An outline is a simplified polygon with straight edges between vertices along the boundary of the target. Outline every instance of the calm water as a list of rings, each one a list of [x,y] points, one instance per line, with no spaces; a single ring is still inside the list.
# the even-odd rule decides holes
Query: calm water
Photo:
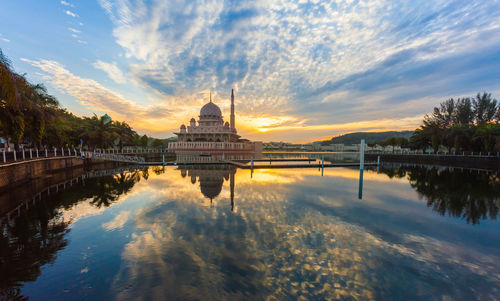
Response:
[[[323,175],[316,169],[238,170],[228,166],[194,166],[187,169],[170,168],[154,168],[124,172],[110,176],[89,178],[63,190],[46,196],[16,218],[3,219],[0,241],[0,299],[25,298],[36,300],[127,300],[131,299],[154,300],[264,299],[275,300],[291,299],[406,300],[498,300],[500,295],[500,224],[496,219],[500,205],[500,179],[498,174],[472,171],[454,171],[438,168],[384,166],[378,175],[375,170],[364,171],[362,199],[359,199],[359,170],[340,168],[325,169]]]

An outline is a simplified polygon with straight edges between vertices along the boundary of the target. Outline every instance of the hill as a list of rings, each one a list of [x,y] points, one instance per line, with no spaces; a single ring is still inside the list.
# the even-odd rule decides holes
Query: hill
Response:
[[[386,132],[359,132],[346,134],[331,138],[331,140],[322,141],[322,145],[337,144],[359,144],[361,139],[365,139],[365,143],[375,143],[384,141],[390,137],[403,137],[409,139],[413,133],[413,131],[388,131]]]

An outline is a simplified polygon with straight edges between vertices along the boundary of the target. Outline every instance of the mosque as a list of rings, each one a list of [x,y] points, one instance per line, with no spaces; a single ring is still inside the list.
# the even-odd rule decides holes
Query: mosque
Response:
[[[240,137],[237,133],[235,122],[234,95],[234,90],[231,91],[231,105],[230,122],[224,122],[221,110],[213,101],[210,94],[210,101],[203,106],[200,111],[199,120],[197,121],[192,117],[187,128],[183,123],[180,127],[180,131],[173,134],[177,135],[177,142],[172,142],[168,144],[168,149],[175,152],[206,153],[247,153],[262,152],[262,142],[251,142]]]
[[[181,175],[184,179],[187,175],[189,177],[193,186],[198,181],[202,195],[210,200],[210,206],[212,206],[213,200],[219,196],[222,190],[225,181],[229,182],[231,211],[234,211],[235,181],[236,167],[229,165],[182,165],[177,168],[181,171]]]

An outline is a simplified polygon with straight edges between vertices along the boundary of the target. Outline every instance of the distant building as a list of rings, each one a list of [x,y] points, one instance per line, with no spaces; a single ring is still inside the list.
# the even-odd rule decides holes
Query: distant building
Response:
[[[263,144],[263,149],[266,150],[299,150],[301,146],[300,144],[295,144],[284,142],[268,142]]]
[[[192,117],[187,128],[183,123],[180,127],[179,132],[174,133],[177,137],[177,142],[170,142],[167,149],[177,152],[197,152],[220,153],[249,152],[262,152],[262,142],[251,142],[245,139],[241,139],[237,132],[235,125],[234,96],[234,92],[232,89],[231,96],[231,107],[230,122],[224,122],[220,108],[213,102],[210,95],[210,101],[201,108],[198,122]]]

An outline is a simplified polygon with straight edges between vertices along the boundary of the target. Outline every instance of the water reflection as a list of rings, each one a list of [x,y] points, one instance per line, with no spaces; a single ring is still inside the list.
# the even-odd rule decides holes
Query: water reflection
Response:
[[[385,164],[379,170],[391,178],[407,178],[412,188],[418,192],[419,196],[427,201],[427,205],[440,214],[465,219],[467,223],[478,224],[481,220],[492,219],[496,219],[500,206],[500,178],[498,173],[494,172],[480,172],[469,170],[454,169],[439,167],[409,166],[401,166],[393,167],[389,164]]]
[[[234,194],[236,167],[229,165],[188,165],[184,166],[179,166],[179,169],[183,178],[187,176],[190,178],[192,184],[196,184],[198,180],[200,186],[201,192],[206,198],[210,199],[211,207],[213,204],[213,200],[221,193],[224,182],[224,180],[229,181],[230,193],[231,211],[234,211]]]
[[[490,174],[453,175],[443,169],[423,171],[412,167],[381,166],[381,175],[367,168],[363,175],[363,199],[358,201],[359,169],[325,168],[323,176],[315,169],[260,169],[255,171],[237,170],[233,166],[189,165],[175,167],[159,167],[120,173],[106,177],[92,178],[51,196],[27,210],[20,218],[2,221],[0,269],[1,297],[11,299],[25,295],[36,300],[51,296],[53,300],[76,299],[216,299],[221,300],[258,299],[372,299],[451,300],[494,299],[500,285],[499,228],[487,223],[475,227],[436,215],[417,199],[416,191],[427,200],[444,203],[448,213],[455,199],[449,184],[467,196],[460,200],[462,218],[467,207],[479,207],[466,214],[473,216],[488,206],[487,212],[478,218],[495,218],[498,211],[498,176]],[[94,215],[76,222],[82,204],[110,214]],[[473,191],[457,187],[449,177],[479,186]],[[61,292],[67,287],[76,288],[69,293]],[[464,204],[465,200],[473,200],[474,205]],[[87,251],[90,245],[95,251]]]
[[[42,266],[55,261],[58,252],[65,248],[68,244],[66,237],[70,224],[75,220],[65,218],[64,210],[69,210],[79,203],[86,201],[98,208],[107,207],[118,200],[122,195],[126,195],[141,178],[148,174],[148,169],[122,172],[112,176],[89,178],[77,185],[69,187],[56,193],[52,192],[48,195],[43,195],[41,200],[22,212],[18,217],[0,219],[0,300],[28,300],[21,293],[21,288],[24,282],[36,281],[40,275]]]
[[[390,186],[393,196],[407,195],[407,183],[393,181],[365,170],[366,196],[360,203],[354,203],[358,171],[346,169],[325,169],[323,178],[314,170],[257,170],[251,179],[251,170],[238,170],[237,182],[239,212],[227,215],[226,202],[219,206],[200,206],[195,200],[202,195],[210,201],[234,196],[234,184],[231,180],[232,171],[213,167],[180,167],[181,180],[195,188],[178,191],[165,190],[154,205],[143,210],[135,218],[136,231],[122,253],[122,267],[112,283],[119,300],[140,298],[151,299],[212,299],[225,300],[254,299],[296,299],[300,297],[310,299],[423,299],[475,299],[474,290],[465,285],[464,279],[449,278],[457,274],[463,275],[487,296],[491,296],[500,276],[496,271],[498,256],[464,249],[463,241],[448,242],[420,229],[415,230],[413,204],[398,204],[411,208],[409,214],[382,199],[374,198],[372,180],[381,181]],[[164,187],[183,184],[174,178],[160,180]]]

